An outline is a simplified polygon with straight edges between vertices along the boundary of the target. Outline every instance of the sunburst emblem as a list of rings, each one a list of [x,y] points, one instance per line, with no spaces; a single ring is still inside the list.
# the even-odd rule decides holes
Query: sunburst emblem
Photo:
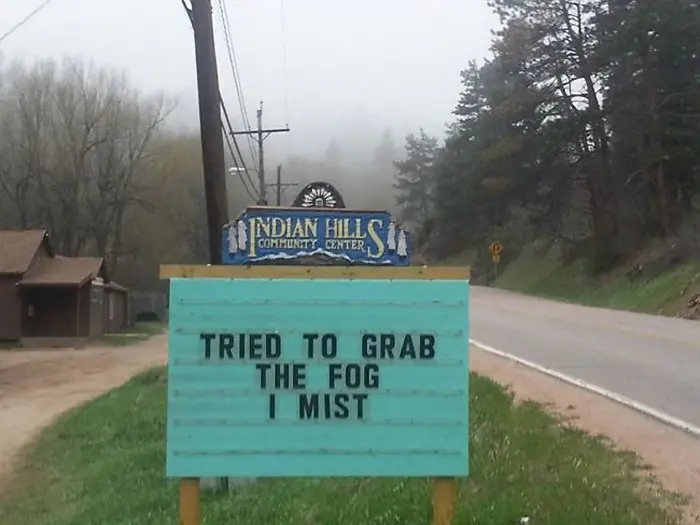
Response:
[[[337,203],[335,198],[331,191],[325,188],[316,187],[311,189],[308,193],[304,195],[301,205],[304,207],[312,207],[321,208],[325,207],[330,208],[334,208]]]

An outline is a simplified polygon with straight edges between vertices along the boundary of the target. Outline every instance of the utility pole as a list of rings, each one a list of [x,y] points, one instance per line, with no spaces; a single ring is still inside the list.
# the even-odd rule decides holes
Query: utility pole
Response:
[[[281,205],[281,199],[282,189],[281,184],[282,186],[281,177],[281,165],[277,165],[276,197],[276,204],[279,208]]]
[[[274,186],[276,189],[276,204],[279,208],[281,205],[281,199],[284,188],[285,189],[288,187],[294,187],[299,185],[299,182],[294,182],[282,183],[282,176],[281,178],[282,170],[282,166],[278,164],[277,169],[277,180],[275,184],[269,186]]]
[[[209,262],[213,265],[221,265],[222,255],[221,230],[228,221],[228,213],[225,158],[220,107],[221,103],[214,37],[211,0],[191,0],[191,8],[182,0],[182,4],[186,11],[193,28],[199,108],[201,143],[209,254]],[[188,492],[192,499],[184,504],[181,499],[181,522],[183,522],[183,508],[187,507],[190,519],[199,521],[199,501],[200,481],[189,480],[182,483],[197,484]],[[229,483],[228,477],[216,479],[216,484],[219,489],[228,491]],[[181,484],[181,495],[186,486]]]
[[[290,127],[280,128],[263,129],[262,119],[263,111],[263,104],[261,100],[259,109],[257,111],[257,130],[233,131],[232,135],[257,135],[258,150],[259,158],[258,174],[259,180],[259,191],[261,198],[260,204],[267,205],[267,185],[265,181],[264,148],[264,141],[270,134],[277,133],[285,133],[290,131]]]
[[[195,52],[199,107],[201,142],[208,232],[209,260],[210,264],[221,264],[221,229],[228,221],[227,193],[225,174],[225,159],[220,108],[220,96],[213,28],[211,0],[191,0],[191,9],[187,9],[194,31]]]
[[[257,111],[257,130],[258,150],[259,162],[258,173],[259,179],[260,197],[262,201],[262,204],[266,205],[267,203],[265,178],[264,151],[263,143],[264,141],[262,127],[262,115],[263,103],[261,100],[259,109]]]

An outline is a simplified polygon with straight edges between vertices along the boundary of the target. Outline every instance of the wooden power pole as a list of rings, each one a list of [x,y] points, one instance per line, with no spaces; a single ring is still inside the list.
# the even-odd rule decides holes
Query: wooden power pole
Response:
[[[282,188],[281,175],[282,169],[281,165],[278,165],[277,168],[276,191],[276,204],[278,207],[281,206],[281,200]]]
[[[275,184],[270,184],[270,186],[274,186],[276,189],[276,204],[278,207],[281,206],[281,199],[284,188],[285,189],[288,187],[294,187],[300,184],[297,182],[292,182],[282,183],[282,166],[278,164],[277,169],[277,178]]]
[[[220,96],[213,28],[211,0],[191,0],[191,9],[189,13],[194,31],[195,50],[203,169],[207,219],[209,258],[210,264],[221,264],[221,229],[228,221],[228,213],[224,148],[220,108]]]
[[[271,133],[285,133],[290,131],[289,127],[279,128],[263,129],[262,121],[263,107],[262,101],[257,112],[257,130],[232,131],[233,135],[257,135],[258,155],[259,155],[258,164],[259,192],[261,198],[259,204],[267,205],[267,185],[265,181],[264,146],[264,141]]]
[[[258,147],[259,165],[258,169],[259,181],[260,196],[262,204],[266,205],[267,203],[265,177],[264,152],[264,148],[263,146],[264,140],[262,128],[262,114],[263,104],[261,100],[260,106],[256,113],[257,121],[257,135]]]

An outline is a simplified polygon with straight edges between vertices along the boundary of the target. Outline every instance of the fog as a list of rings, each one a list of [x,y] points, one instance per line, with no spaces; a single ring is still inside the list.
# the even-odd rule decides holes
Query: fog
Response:
[[[267,140],[268,152],[278,158],[293,155],[323,156],[331,137],[341,144],[345,157],[352,158],[374,146],[387,126],[398,138],[421,126],[433,134],[441,134],[459,94],[459,71],[472,59],[486,55],[495,21],[484,0],[354,0],[226,0],[247,111],[253,121],[259,101],[264,100],[264,123],[275,128],[289,123],[292,133]],[[123,0],[114,3],[101,0],[55,0],[0,44],[3,61],[80,56],[99,65],[124,69],[135,84],[147,91],[163,91],[180,101],[171,119],[171,125],[189,127],[198,124],[192,34],[185,12],[179,0]],[[218,0],[213,0],[217,47],[222,90],[237,127],[242,126],[223,34]],[[1,1],[0,35],[4,33],[40,4],[41,0]]]

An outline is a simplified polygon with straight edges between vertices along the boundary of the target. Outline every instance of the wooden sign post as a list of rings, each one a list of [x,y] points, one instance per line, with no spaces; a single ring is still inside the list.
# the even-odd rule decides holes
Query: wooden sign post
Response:
[[[180,483],[179,510],[180,520],[180,525],[200,525],[201,521],[201,515],[200,506],[201,502],[200,489],[200,482],[199,478],[181,478]]]
[[[246,235],[235,240],[237,263],[219,266],[162,266],[161,277],[171,279],[168,373],[167,476],[181,479],[180,514],[181,525],[201,525],[199,477],[241,476],[246,477],[435,477],[433,525],[451,525],[455,510],[456,478],[468,475],[468,422],[469,270],[462,268],[429,268],[401,265],[411,252],[405,236],[399,248],[397,227],[384,217],[343,210],[344,215],[325,216],[317,210],[305,210],[297,216],[259,209],[243,218]],[[299,251],[319,250],[325,257],[348,259],[365,257],[387,262],[370,266],[294,266],[250,265],[249,254],[274,259],[273,244],[286,257],[295,245]],[[223,234],[230,246],[230,225]]]

